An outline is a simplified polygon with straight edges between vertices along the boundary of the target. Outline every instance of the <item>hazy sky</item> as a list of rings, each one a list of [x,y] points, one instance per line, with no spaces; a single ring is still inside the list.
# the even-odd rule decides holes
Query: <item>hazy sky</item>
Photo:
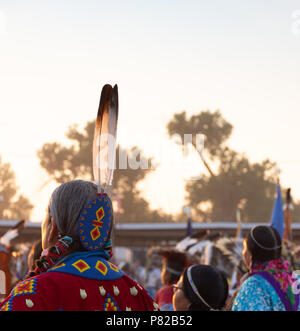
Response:
[[[234,130],[228,145],[248,155],[253,162],[268,158],[278,163],[282,170],[281,179],[283,185],[291,187],[295,198],[300,199],[300,157],[297,144],[300,139],[300,2],[291,0],[218,0],[159,0],[150,1],[134,0],[105,1],[99,0],[38,0],[0,0],[0,154],[4,161],[11,163],[21,190],[36,206],[31,219],[40,222],[51,192],[56,184],[43,187],[48,178],[40,166],[35,152],[46,142],[63,141],[68,126],[77,123],[82,126],[95,118],[102,86],[107,83],[119,84],[120,106],[118,141],[123,147],[138,145],[162,165],[142,184],[144,195],[154,208],[161,208],[168,212],[179,212],[184,204],[184,181],[194,172],[176,167],[164,153],[173,149],[172,158],[181,158],[178,148],[167,139],[166,125],[174,113],[185,110],[191,115],[206,109],[219,109],[224,117],[233,124]],[[198,156],[193,155],[185,161],[187,167],[199,166]]]

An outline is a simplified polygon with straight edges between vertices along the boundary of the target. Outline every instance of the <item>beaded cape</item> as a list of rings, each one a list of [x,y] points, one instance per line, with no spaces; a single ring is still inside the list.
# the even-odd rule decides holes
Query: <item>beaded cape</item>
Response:
[[[105,252],[90,252],[86,251],[72,254],[60,260],[46,272],[26,280],[18,284],[0,306],[0,311],[92,311],[151,311],[158,310],[158,306],[150,297],[142,285],[133,280],[113,264],[108,261],[108,254]]]

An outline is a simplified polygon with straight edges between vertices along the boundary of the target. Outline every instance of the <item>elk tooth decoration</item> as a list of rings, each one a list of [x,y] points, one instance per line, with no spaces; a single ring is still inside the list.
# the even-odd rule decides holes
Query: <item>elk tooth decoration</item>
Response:
[[[87,294],[85,290],[84,289],[80,289],[80,295],[83,300],[85,300],[87,298]]]
[[[130,288],[130,291],[131,295],[136,296],[137,296],[138,292],[139,291],[135,288],[137,287],[134,287]]]
[[[26,305],[28,308],[32,308],[34,305],[33,301],[29,299],[26,299]]]
[[[121,293],[120,292],[117,286],[113,286],[113,291],[115,296],[117,296]]]
[[[154,301],[153,305],[155,309],[155,311],[158,311],[159,307],[159,305],[155,302]]]
[[[103,286],[100,286],[99,289],[101,296],[105,296],[106,292],[106,291]]]

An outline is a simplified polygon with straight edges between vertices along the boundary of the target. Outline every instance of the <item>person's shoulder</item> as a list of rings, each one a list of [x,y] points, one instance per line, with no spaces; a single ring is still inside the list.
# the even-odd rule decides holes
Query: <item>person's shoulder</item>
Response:
[[[256,275],[249,275],[245,280],[242,285],[242,286],[249,287],[264,287],[268,284],[269,284],[264,277],[258,274],[254,274]]]
[[[156,295],[155,300],[161,308],[167,304],[170,305],[168,304],[172,305],[173,291],[173,286],[171,285],[166,285],[159,289]]]
[[[272,293],[276,291],[275,290],[274,288],[268,280],[258,273],[258,274],[253,275],[248,278],[248,286],[256,286],[257,290],[260,292]]]
[[[130,289],[135,289],[140,292],[147,292],[143,285],[132,278],[128,275],[124,273],[121,279],[125,282]],[[133,292],[135,291],[133,290],[132,290]]]
[[[20,289],[19,288],[23,289],[23,288],[27,289],[27,288],[33,291],[35,295],[43,295],[46,293],[50,293],[50,291],[53,295],[53,291],[57,288],[58,284],[64,282],[65,282],[69,281],[64,279],[69,277],[67,276],[69,275],[49,272],[46,272],[41,274],[27,279],[23,281],[16,286],[16,290]]]
[[[157,295],[162,295],[168,293],[168,294],[171,293],[173,294],[173,286],[171,285],[166,285],[162,287],[157,291]]]
[[[267,294],[266,287],[269,284],[266,284],[264,279],[260,276],[256,275],[251,275],[243,282],[234,299],[233,304],[231,310],[236,311],[260,311],[269,310],[268,306],[265,301],[266,295]]]
[[[44,310],[48,307],[48,303],[52,296],[53,292],[50,286],[41,286],[45,277],[42,277],[42,275],[38,275],[24,280],[18,283],[12,290],[9,296],[5,300],[0,309],[1,310],[9,311],[12,310],[16,311],[37,310]]]
[[[47,272],[40,274],[26,280],[24,282],[30,281],[39,286],[40,287],[44,285],[49,286],[53,285],[57,282],[63,281],[62,280],[66,277],[68,277],[68,275],[63,273],[50,272]]]
[[[255,298],[266,298],[273,294],[274,290],[272,286],[264,277],[259,275],[260,274],[257,274],[253,275],[249,275],[247,279],[242,284],[238,293],[238,297],[242,297],[244,296]]]
[[[124,274],[120,280],[120,281],[126,283],[125,288],[126,286],[129,290],[129,296],[126,297],[129,298],[135,298],[135,300],[140,301],[140,306],[139,310],[145,310],[143,311],[152,310],[159,310],[159,306],[151,297],[147,291],[142,284],[136,281],[126,274]]]
[[[73,287],[77,285],[78,281],[78,276],[60,272],[46,272],[28,279],[18,284],[17,286],[21,287],[25,286],[34,289],[34,294],[39,297],[43,297],[47,296],[53,298],[69,290]]]

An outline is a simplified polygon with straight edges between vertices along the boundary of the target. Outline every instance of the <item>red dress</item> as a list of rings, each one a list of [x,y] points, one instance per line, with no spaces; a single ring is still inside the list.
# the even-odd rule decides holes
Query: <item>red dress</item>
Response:
[[[48,271],[37,276],[27,279],[16,286],[0,306],[0,310],[9,311],[24,311],[29,310],[48,311],[127,311],[149,311],[158,310],[158,306],[151,298],[143,287],[132,279],[111,263],[97,254],[93,254],[83,252],[73,254],[60,261],[59,264],[53,267]]]
[[[172,285],[165,285],[167,286],[163,286],[157,293],[155,298],[155,302],[159,305],[160,310],[165,311],[174,311],[172,301],[174,291]]]

